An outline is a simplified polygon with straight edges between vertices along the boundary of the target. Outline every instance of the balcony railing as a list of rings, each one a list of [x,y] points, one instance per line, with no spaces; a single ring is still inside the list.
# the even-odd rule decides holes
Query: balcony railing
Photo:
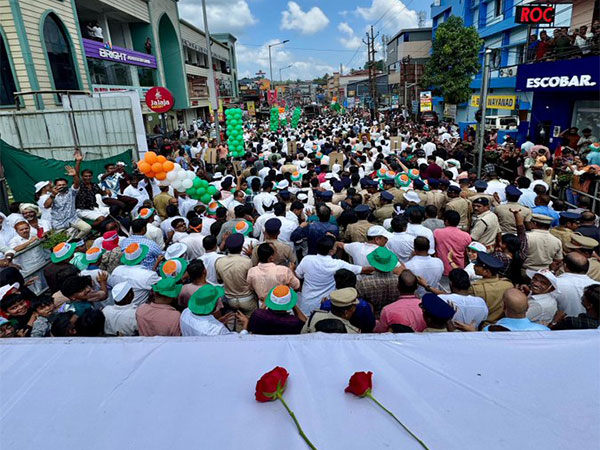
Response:
[[[531,63],[581,58],[591,56],[595,56],[600,55],[600,36],[595,36],[586,40],[586,45],[582,47],[574,45],[557,47],[557,46],[551,44],[540,49],[539,43],[542,41],[538,41],[538,46],[532,46],[531,43],[526,45],[526,52],[524,56],[525,63]]]

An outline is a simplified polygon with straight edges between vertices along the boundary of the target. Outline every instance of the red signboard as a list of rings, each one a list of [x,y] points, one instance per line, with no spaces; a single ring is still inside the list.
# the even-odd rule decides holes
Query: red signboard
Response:
[[[515,22],[525,24],[551,24],[554,22],[555,14],[555,9],[554,5],[525,5],[516,7]]]
[[[174,98],[171,92],[167,89],[163,87],[152,87],[147,93],[145,98],[147,106],[155,113],[164,113],[170,110],[174,107]]]

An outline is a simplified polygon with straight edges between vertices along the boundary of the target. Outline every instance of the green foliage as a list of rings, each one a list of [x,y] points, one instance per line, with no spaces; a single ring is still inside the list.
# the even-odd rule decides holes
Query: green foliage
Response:
[[[482,43],[477,32],[474,27],[465,27],[462,19],[451,15],[448,20],[440,25],[436,30],[435,39],[432,44],[432,55],[426,65],[423,79],[420,85],[432,88],[434,95],[442,95],[446,103],[455,104],[466,102],[471,94],[470,85],[473,77],[480,69],[480,64],[478,56]]]
[[[60,243],[68,241],[69,238],[66,232],[53,232],[45,239],[41,245],[45,249],[51,249]]]
[[[384,64],[384,60],[383,59],[375,62],[375,69],[380,72],[383,72],[385,68]],[[367,70],[369,67],[369,63],[367,62],[366,61],[362,69]]]

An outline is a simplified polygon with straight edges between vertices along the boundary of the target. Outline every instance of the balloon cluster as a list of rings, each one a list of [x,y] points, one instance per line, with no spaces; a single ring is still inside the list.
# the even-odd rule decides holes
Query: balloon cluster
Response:
[[[298,124],[301,114],[301,109],[300,107],[296,107],[293,112],[293,114],[291,120],[291,127],[295,129],[296,127],[297,129]]]
[[[270,131],[277,131],[279,127],[279,108],[277,107],[272,107],[270,113]]]
[[[170,173],[175,168],[175,164],[172,162],[167,160],[164,156],[155,154],[157,153],[150,151],[145,153],[144,158],[138,162],[138,169],[146,176],[150,178],[155,178],[160,181],[166,179],[168,173]]]
[[[174,169],[168,173],[165,180],[159,182],[159,185],[167,186],[168,185],[172,186],[176,191],[183,192],[192,187],[194,178],[196,178],[196,174],[192,171],[183,169],[179,164],[175,163],[174,165]]]
[[[212,185],[209,185],[208,181],[200,178],[196,176],[192,181],[191,186],[185,191],[190,197],[190,198],[198,200],[207,205],[211,202],[212,198],[218,191],[216,187]]]
[[[229,156],[236,157],[240,157],[245,155],[242,122],[242,110],[239,108],[233,108],[225,110],[227,128]]]

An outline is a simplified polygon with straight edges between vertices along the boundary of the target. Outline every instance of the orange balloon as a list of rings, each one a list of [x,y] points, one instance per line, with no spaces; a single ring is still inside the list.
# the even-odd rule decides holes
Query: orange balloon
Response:
[[[159,172],[155,174],[155,178],[158,180],[164,180],[166,177],[166,173],[164,172]]]
[[[166,157],[165,157],[161,155],[160,155],[158,156],[157,157],[157,162],[162,164],[163,163],[167,161]]]
[[[151,169],[150,171],[145,173],[145,175],[149,178],[153,178],[155,175],[153,171]]]
[[[162,164],[158,162],[154,162],[151,167],[153,172],[156,173],[162,172],[163,170]]]
[[[162,165],[164,172],[168,172],[174,169],[174,163],[170,161],[166,160]]]
[[[150,171],[151,171],[151,165],[144,161],[139,161],[138,163],[138,167],[141,172],[145,174],[146,173]]]
[[[145,154],[144,159],[148,164],[152,164],[156,162],[157,158],[157,156],[155,152],[150,151]]]

